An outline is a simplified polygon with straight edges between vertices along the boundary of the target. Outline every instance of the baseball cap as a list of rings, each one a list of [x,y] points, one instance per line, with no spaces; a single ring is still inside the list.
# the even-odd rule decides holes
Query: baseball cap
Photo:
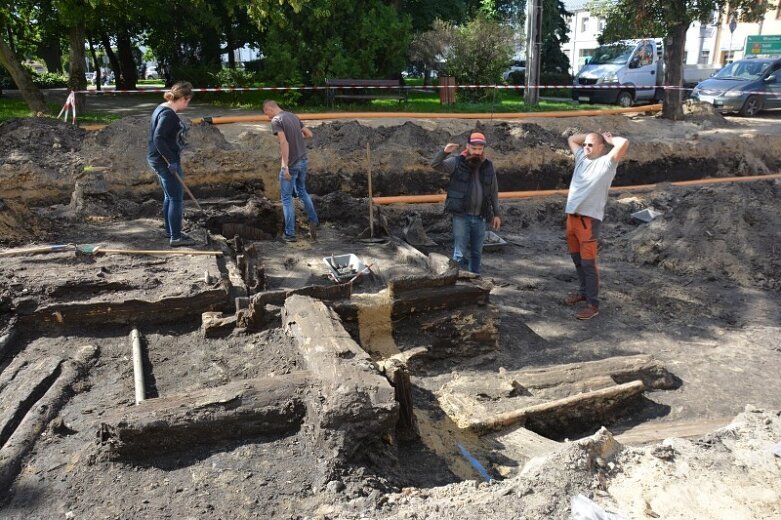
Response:
[[[469,145],[470,144],[480,144],[485,145],[486,143],[486,139],[483,133],[477,132],[472,132],[468,140]]]

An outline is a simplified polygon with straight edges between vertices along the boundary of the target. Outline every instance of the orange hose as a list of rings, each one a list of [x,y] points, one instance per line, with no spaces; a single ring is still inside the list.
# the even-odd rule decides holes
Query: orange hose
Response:
[[[415,204],[420,203],[431,203],[444,202],[446,194],[430,194],[426,195],[391,196],[383,197],[373,197],[373,204],[384,205],[399,203]],[[691,186],[737,182],[747,182],[759,180],[766,180],[781,179],[781,173],[777,174],[753,176],[703,179],[673,182],[669,184],[677,186]],[[566,188],[556,190],[545,190],[502,192],[498,194],[500,199],[510,199],[544,197],[554,195],[565,195],[569,192]],[[611,187],[610,191],[616,192],[635,191],[648,191],[657,188],[659,184],[645,184],[641,185]]]
[[[408,119],[484,119],[495,120],[537,118],[553,118],[608,115],[620,113],[640,113],[661,111],[661,104],[634,107],[612,109],[565,111],[530,112],[514,113],[426,113],[404,112],[357,112],[298,114],[301,120],[373,119],[401,118]],[[225,124],[247,122],[268,122],[267,116],[260,114],[253,115],[229,116],[217,116],[211,118],[211,124]],[[80,125],[85,131],[96,131],[108,126],[103,124]],[[204,118],[194,118],[190,121],[194,124],[200,124],[204,122]]]

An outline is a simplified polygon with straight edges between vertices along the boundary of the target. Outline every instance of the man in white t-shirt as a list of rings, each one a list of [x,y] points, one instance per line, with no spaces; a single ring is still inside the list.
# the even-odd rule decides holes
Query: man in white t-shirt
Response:
[[[614,137],[609,132],[603,133],[576,134],[568,138],[569,147],[575,155],[575,168],[569,191],[565,212],[567,213],[566,235],[568,248],[576,268],[580,284],[579,291],[571,294],[564,300],[569,306],[585,301],[587,306],[575,314],[576,319],[586,320],[597,316],[599,312],[597,254],[600,230],[608,197],[608,190],[615,176],[618,162],[623,158],[629,146],[629,142],[626,138]],[[606,151],[606,145],[611,145],[612,149]]]

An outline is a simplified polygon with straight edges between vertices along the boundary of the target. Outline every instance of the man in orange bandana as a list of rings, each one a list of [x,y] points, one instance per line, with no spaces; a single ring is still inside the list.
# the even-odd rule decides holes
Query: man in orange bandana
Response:
[[[437,153],[432,162],[432,167],[450,175],[450,180],[444,210],[453,215],[453,228],[454,246],[453,259],[462,267],[479,275],[483,244],[485,236],[486,223],[490,223],[492,229],[498,230],[501,225],[501,221],[498,200],[498,184],[493,163],[485,157],[486,138],[481,132],[473,132],[470,136],[465,149],[459,155],[447,157],[459,148],[458,144],[450,143]]]

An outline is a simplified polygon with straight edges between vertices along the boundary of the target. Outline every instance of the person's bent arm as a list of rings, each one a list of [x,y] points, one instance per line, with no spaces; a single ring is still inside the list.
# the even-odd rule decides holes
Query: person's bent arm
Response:
[[[574,134],[568,138],[568,144],[573,154],[577,153],[578,150],[582,148],[584,142],[587,136],[586,134]]]
[[[438,151],[434,157],[431,164],[434,169],[451,175],[455,170],[456,162],[456,157],[448,157],[448,155],[459,148],[459,145],[454,143],[448,143],[443,149]]]
[[[302,130],[302,136],[306,139],[308,139],[313,137],[313,134],[311,130],[307,127],[302,127],[301,132]]]
[[[629,140],[622,137],[613,136],[608,131],[602,134],[607,144],[614,146],[608,154],[608,155],[612,160],[618,162],[624,157],[629,147]]]

